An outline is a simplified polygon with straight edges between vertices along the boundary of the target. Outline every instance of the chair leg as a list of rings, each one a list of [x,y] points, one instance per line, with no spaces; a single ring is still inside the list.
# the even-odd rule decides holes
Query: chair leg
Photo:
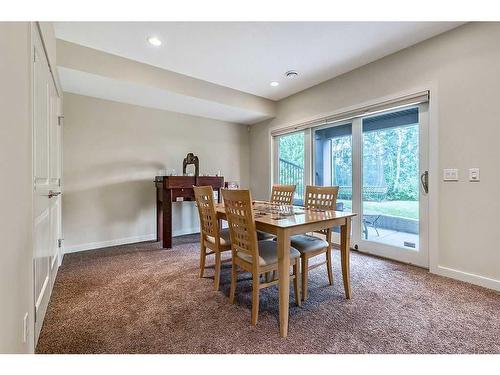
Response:
[[[259,276],[256,272],[251,276],[253,277],[252,284],[252,304],[251,323],[253,326],[257,325],[258,316],[259,308],[259,290],[260,292],[259,284],[260,278],[259,280]]]
[[[363,219],[363,228],[364,226],[363,232],[365,236],[365,239],[368,239],[368,229],[365,219]]]
[[[332,265],[331,252],[331,248],[328,248],[326,252],[326,263],[328,276],[329,284],[332,285],[333,285],[333,280]]]
[[[205,246],[203,238],[201,238],[200,253],[200,272],[199,277],[202,278],[204,274],[205,265],[206,257],[206,246]]]
[[[221,254],[218,250],[215,254],[215,267],[214,286],[216,291],[220,290],[219,289],[220,278],[221,266]]]
[[[233,261],[232,266],[232,273],[231,280],[230,295],[229,300],[230,304],[233,304],[234,303],[235,293],[237,282],[237,266]]]
[[[294,281],[293,279],[294,289],[295,299],[297,306],[301,307],[301,298],[299,284],[299,278],[300,274],[299,269],[299,259],[296,259],[294,265],[293,264]]]
[[[301,258],[301,266],[302,286],[302,300],[304,301],[307,299],[308,295],[308,258],[304,255],[302,253]]]

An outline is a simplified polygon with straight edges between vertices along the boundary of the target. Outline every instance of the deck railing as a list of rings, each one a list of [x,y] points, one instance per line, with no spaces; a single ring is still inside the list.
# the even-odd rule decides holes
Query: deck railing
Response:
[[[296,189],[294,199],[297,205],[298,204],[303,201],[304,191],[304,168],[301,166],[281,158],[279,160],[279,183],[282,184],[296,185]],[[363,200],[370,201],[380,201],[384,200],[387,193],[387,187],[383,186],[365,186],[362,188]],[[339,186],[339,192],[338,199],[348,200],[352,200],[352,186]]]
[[[301,166],[286,160],[279,158],[279,180],[280,184],[296,185],[296,189],[294,199],[297,203],[303,202],[304,190],[304,168]]]

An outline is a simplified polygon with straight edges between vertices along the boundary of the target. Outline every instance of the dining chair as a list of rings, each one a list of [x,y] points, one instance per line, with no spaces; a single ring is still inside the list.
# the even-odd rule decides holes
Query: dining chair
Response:
[[[293,199],[296,188],[296,185],[285,185],[273,184],[272,189],[270,203],[274,204],[283,205],[293,205]],[[273,239],[274,235],[258,230],[257,233],[257,237],[259,241],[262,240]]]
[[[291,236],[291,246],[295,248],[300,252],[301,262],[302,286],[302,297],[305,301],[308,296],[308,272],[313,269],[326,263],[329,284],[333,286],[333,280],[331,254],[331,238],[332,228],[322,230],[315,232],[324,235],[326,240],[309,234]],[[312,186],[308,185],[305,190],[304,205],[305,209],[318,210],[335,210],[339,186],[330,186],[326,187],[320,186]],[[309,259],[322,254],[326,254],[326,261],[309,266]]]
[[[213,190],[211,186],[197,186],[192,188],[194,189],[196,204],[198,208],[200,223],[200,272],[199,277],[202,278],[204,274],[206,259],[208,255],[215,255],[215,268],[214,283],[215,291],[219,289],[221,266],[221,252],[231,251],[231,244],[229,230],[228,228],[221,230],[215,209]]]
[[[227,190],[222,190],[227,220],[230,231],[232,254],[232,272],[230,294],[230,304],[234,303],[237,280],[238,267],[252,274],[252,306],[251,321],[252,325],[257,325],[259,306],[259,293],[261,289],[278,284],[279,280],[261,282],[260,275],[278,270],[278,247],[276,241],[257,241],[256,228],[252,203],[251,195],[249,190]],[[297,305],[301,305],[300,291],[298,283],[300,254],[295,248],[290,248],[290,265],[294,267],[292,276],[294,287],[295,298]]]

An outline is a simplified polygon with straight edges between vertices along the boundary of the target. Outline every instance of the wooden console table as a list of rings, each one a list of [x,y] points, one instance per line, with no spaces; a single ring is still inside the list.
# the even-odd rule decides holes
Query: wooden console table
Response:
[[[161,241],[163,248],[172,248],[172,202],[185,201],[195,201],[193,186],[211,186],[217,192],[218,202],[221,203],[221,189],[224,185],[224,178],[217,176],[155,176],[157,210],[157,241]]]

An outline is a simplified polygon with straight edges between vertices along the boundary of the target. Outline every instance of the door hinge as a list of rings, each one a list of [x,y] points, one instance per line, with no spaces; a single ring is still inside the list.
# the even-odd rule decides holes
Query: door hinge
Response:
[[[60,115],[62,116],[58,116],[58,125],[61,126],[63,125],[64,116]]]
[[[62,246],[63,239],[58,239],[57,242],[58,248],[61,248]]]
[[[58,178],[58,186],[61,187],[61,178]]]

